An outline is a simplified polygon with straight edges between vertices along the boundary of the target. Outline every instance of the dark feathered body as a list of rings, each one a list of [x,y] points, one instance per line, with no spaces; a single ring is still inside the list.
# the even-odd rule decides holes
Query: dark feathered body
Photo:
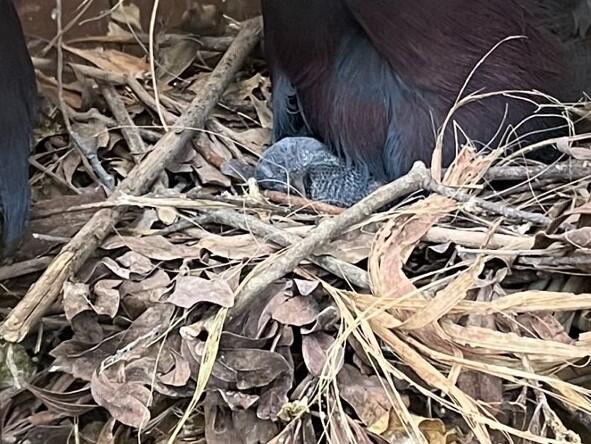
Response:
[[[32,140],[32,131],[37,93],[34,72],[16,9],[11,0],[0,0],[0,201],[2,216],[2,253],[5,254],[14,249],[21,237],[25,228],[28,214],[30,195],[28,180],[28,161]]]
[[[475,71],[463,95],[477,91],[538,90],[564,100],[577,100],[590,77],[587,49],[579,39],[574,39],[576,28],[572,13],[582,0],[262,0],[265,23],[265,42],[274,88],[275,137],[312,134],[347,159],[366,166],[378,178],[392,179],[405,173],[416,159],[430,162],[436,134],[469,76]],[[494,97],[467,106],[454,115],[454,121],[475,141],[485,145],[498,135],[500,126],[518,123],[535,109],[531,102]],[[452,126],[445,139],[444,157],[448,163],[454,156],[456,132]],[[478,63],[498,43],[498,48],[475,70]],[[525,36],[521,39],[499,43],[510,36]],[[582,55],[576,61],[571,55],[578,52]]]

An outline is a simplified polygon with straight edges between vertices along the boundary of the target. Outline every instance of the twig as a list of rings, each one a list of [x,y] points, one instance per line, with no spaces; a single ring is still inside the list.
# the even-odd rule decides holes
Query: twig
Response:
[[[261,22],[259,17],[245,22],[240,32],[213,72],[209,76],[204,86],[195,97],[186,113],[178,120],[174,128],[167,132],[140,164],[134,168],[109,199],[116,199],[119,194],[141,195],[146,192],[168,164],[189,141],[193,137],[195,129],[203,128],[208,116],[250,52],[259,40],[261,32]],[[125,208],[101,209],[92,218],[62,250],[39,279],[29,290],[0,327],[0,335],[9,342],[16,342],[22,340],[30,330],[43,316],[46,311],[57,299],[65,283],[91,255],[120,219],[124,212]]]
[[[295,269],[301,261],[310,256],[318,249],[333,239],[348,228],[364,220],[379,209],[400,198],[420,190],[429,177],[429,172],[423,163],[417,162],[408,174],[380,188],[338,216],[321,222],[308,236],[285,250],[282,254],[271,257],[260,264],[250,273],[237,292],[235,303],[229,314],[229,320],[240,316],[259,294],[270,285]]]
[[[0,267],[0,281],[3,281],[15,278],[39,271],[45,270],[52,260],[52,257],[46,256],[16,263]]]
[[[130,153],[138,159],[146,153],[146,148],[139,132],[128,112],[122,100],[115,89],[112,85],[104,85],[102,88],[103,95],[121,129],[123,137],[127,143]]]
[[[447,197],[484,211],[499,215],[511,220],[521,222],[529,222],[537,225],[546,226],[550,225],[552,219],[546,216],[539,214],[515,209],[499,203],[486,201],[486,200],[476,197],[456,189],[442,185],[434,180],[430,179],[425,181],[425,190],[433,192],[445,197]]]
[[[269,200],[274,203],[287,205],[291,207],[296,207],[317,213],[320,213],[332,215],[337,215],[342,214],[346,209],[338,207],[326,203],[310,200],[306,198],[292,195],[276,191],[266,190],[263,194]]]
[[[423,164],[418,162],[407,175],[393,182],[382,187],[352,207],[346,210],[339,215],[323,222],[304,239],[286,250],[281,255],[272,257],[257,266],[246,279],[237,293],[235,305],[230,312],[230,318],[235,318],[241,315],[255,297],[269,285],[294,270],[301,261],[349,227],[361,221],[379,209],[401,197],[422,189],[442,195],[464,203],[470,203],[475,207],[516,221],[526,221],[545,226],[551,224],[551,219],[545,216],[515,209],[496,203],[492,203],[457,190],[440,184],[433,180],[429,172]]]
[[[459,246],[471,248],[480,248],[485,245],[492,250],[509,248],[520,249],[527,249],[531,248],[534,242],[533,236],[522,236],[498,234],[494,234],[490,235],[490,233],[465,230],[458,228],[447,228],[435,226],[429,229],[423,240],[427,242],[438,243],[444,243],[451,242]]]
[[[127,82],[127,76],[123,74],[115,72],[110,72],[91,66],[71,62],[64,65],[63,68],[69,68],[73,71],[77,71],[85,76],[92,77],[97,80],[116,85],[125,85]],[[33,64],[36,69],[45,69],[53,66],[54,62],[49,59],[40,58],[36,57],[32,57]]]
[[[547,268],[553,270],[564,268],[578,268],[587,269],[591,263],[591,256],[583,254],[563,257],[520,257],[518,261],[521,264],[535,267],[536,269]]]
[[[586,161],[578,161],[568,160],[570,161],[561,162],[551,165],[515,166],[492,167],[485,173],[485,178],[490,181],[521,181],[531,179],[540,180],[557,179],[571,181],[580,179],[591,176],[590,163]]]
[[[109,175],[104,169],[96,153],[87,151],[84,144],[80,142],[80,138],[77,132],[73,130],[70,120],[63,92],[63,50],[62,39],[63,35],[62,22],[62,5],[61,0],[56,0],[57,8],[57,24],[58,30],[57,43],[57,71],[58,93],[59,106],[63,117],[64,123],[79,154],[85,168],[93,180],[100,181],[107,190],[112,190],[114,186],[114,178]]]
[[[63,27],[60,24],[57,35],[41,50],[43,55],[47,54],[54,46],[61,46],[64,34],[79,22],[79,21],[93,4],[93,1],[87,1],[72,20]],[[58,5],[58,14],[61,15],[61,5]]]
[[[127,81],[129,87],[142,102],[151,109],[156,112],[158,111],[158,108],[154,98],[140,83],[137,79],[133,78],[128,78]],[[172,113],[165,108],[161,108],[162,115],[163,115],[167,124],[172,124],[176,121],[177,117]]]
[[[208,214],[211,222],[225,225],[240,229],[254,234],[283,247],[288,247],[301,241],[301,237],[297,235],[263,222],[256,217],[232,210],[218,210]],[[309,255],[308,260],[336,276],[357,287],[364,289],[369,289],[369,278],[367,272],[354,265],[330,256],[321,256]]]
[[[72,119],[79,121],[86,122],[93,119],[100,121],[110,128],[119,128],[119,125],[116,120],[107,116],[103,115],[95,108],[89,110],[84,112],[80,112],[68,107],[68,111]],[[145,141],[151,143],[156,143],[162,136],[162,134],[147,128],[140,127],[136,127]]]
[[[225,52],[232,42],[234,37],[226,36],[221,36],[217,37],[211,36],[195,36],[179,33],[167,33],[163,36],[159,36],[161,46],[178,44],[178,40],[190,38],[199,45],[201,50],[216,52]],[[147,44],[149,40],[149,35],[144,33],[136,33],[132,36],[120,35],[108,36],[101,35],[91,36],[86,36],[69,39],[66,44],[70,45],[96,43],[127,44],[135,44],[139,43]]]
[[[29,163],[44,174],[50,177],[58,183],[74,193],[79,195],[83,193],[75,187],[64,179],[31,157],[29,160]]]

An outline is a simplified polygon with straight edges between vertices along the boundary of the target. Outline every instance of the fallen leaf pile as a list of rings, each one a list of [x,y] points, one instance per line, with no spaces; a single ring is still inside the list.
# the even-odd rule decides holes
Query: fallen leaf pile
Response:
[[[258,293],[245,309],[236,314],[237,297],[263,262],[281,258],[289,245],[305,238],[323,221],[339,217],[341,210],[293,197],[262,192],[251,179],[252,169],[271,138],[270,82],[260,51],[254,52],[193,141],[162,173],[150,193],[139,197],[121,196],[117,203],[127,213],[99,248],[64,285],[60,299],[20,344],[0,343],[0,421],[1,443],[206,443],[210,444],[301,443],[451,444],[456,443],[591,443],[591,320],[591,255],[589,146],[582,135],[553,140],[562,157],[553,165],[542,165],[522,155],[527,149],[507,155],[500,149],[478,157],[468,145],[431,192],[417,193],[353,226],[300,262],[299,266]],[[149,30],[143,29],[134,3],[111,10],[108,36],[61,42],[62,67],[57,64],[58,50],[31,42],[43,103],[31,165],[34,202],[30,234],[14,262],[0,267],[2,280],[0,321],[7,316],[65,243],[103,206],[107,196],[185,111],[236,34],[234,23],[220,31],[221,16],[207,11],[215,27],[193,22],[193,32],[161,29],[155,35],[155,64],[148,54]],[[151,72],[156,72],[157,96]]]

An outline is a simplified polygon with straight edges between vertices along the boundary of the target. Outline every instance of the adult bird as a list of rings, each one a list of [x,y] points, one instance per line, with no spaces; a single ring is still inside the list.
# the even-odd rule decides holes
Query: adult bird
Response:
[[[256,176],[264,187],[284,189],[286,181],[311,197],[339,205],[350,205],[381,183],[404,175],[416,160],[430,163],[438,132],[458,99],[472,93],[493,93],[503,91],[536,91],[544,93],[519,99],[507,94],[495,94],[456,109],[443,134],[443,163],[449,165],[462,142],[469,140],[479,148],[493,146],[549,127],[564,124],[564,120],[540,116],[520,123],[537,110],[535,103],[548,101],[547,95],[563,101],[576,101],[591,85],[591,47],[585,38],[591,12],[587,0],[263,0],[265,47],[273,85],[274,145],[263,156],[256,169]],[[298,150],[309,154],[295,155]]]
[[[31,150],[33,126],[36,107],[37,90],[34,71],[17,12],[12,0],[0,0],[0,170],[0,207],[1,215],[0,256],[6,256],[14,251],[22,237],[26,227],[30,202],[30,190],[28,180],[28,158]]]

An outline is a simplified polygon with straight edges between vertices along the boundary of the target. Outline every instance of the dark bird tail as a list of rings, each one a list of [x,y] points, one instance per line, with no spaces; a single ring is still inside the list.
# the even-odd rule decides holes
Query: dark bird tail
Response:
[[[36,112],[37,91],[33,66],[27,49],[21,25],[15,8],[11,0],[0,0],[0,209],[2,213],[1,242],[0,255],[4,256],[14,251],[22,237],[26,227],[30,202],[30,191],[28,181],[28,159],[31,147],[34,116]]]
[[[31,130],[23,127],[9,129],[8,133],[0,124],[0,153],[10,153],[0,158],[0,209],[2,217],[0,256],[5,256],[13,252],[24,234],[29,213],[30,192],[28,180],[28,156],[31,143]]]

